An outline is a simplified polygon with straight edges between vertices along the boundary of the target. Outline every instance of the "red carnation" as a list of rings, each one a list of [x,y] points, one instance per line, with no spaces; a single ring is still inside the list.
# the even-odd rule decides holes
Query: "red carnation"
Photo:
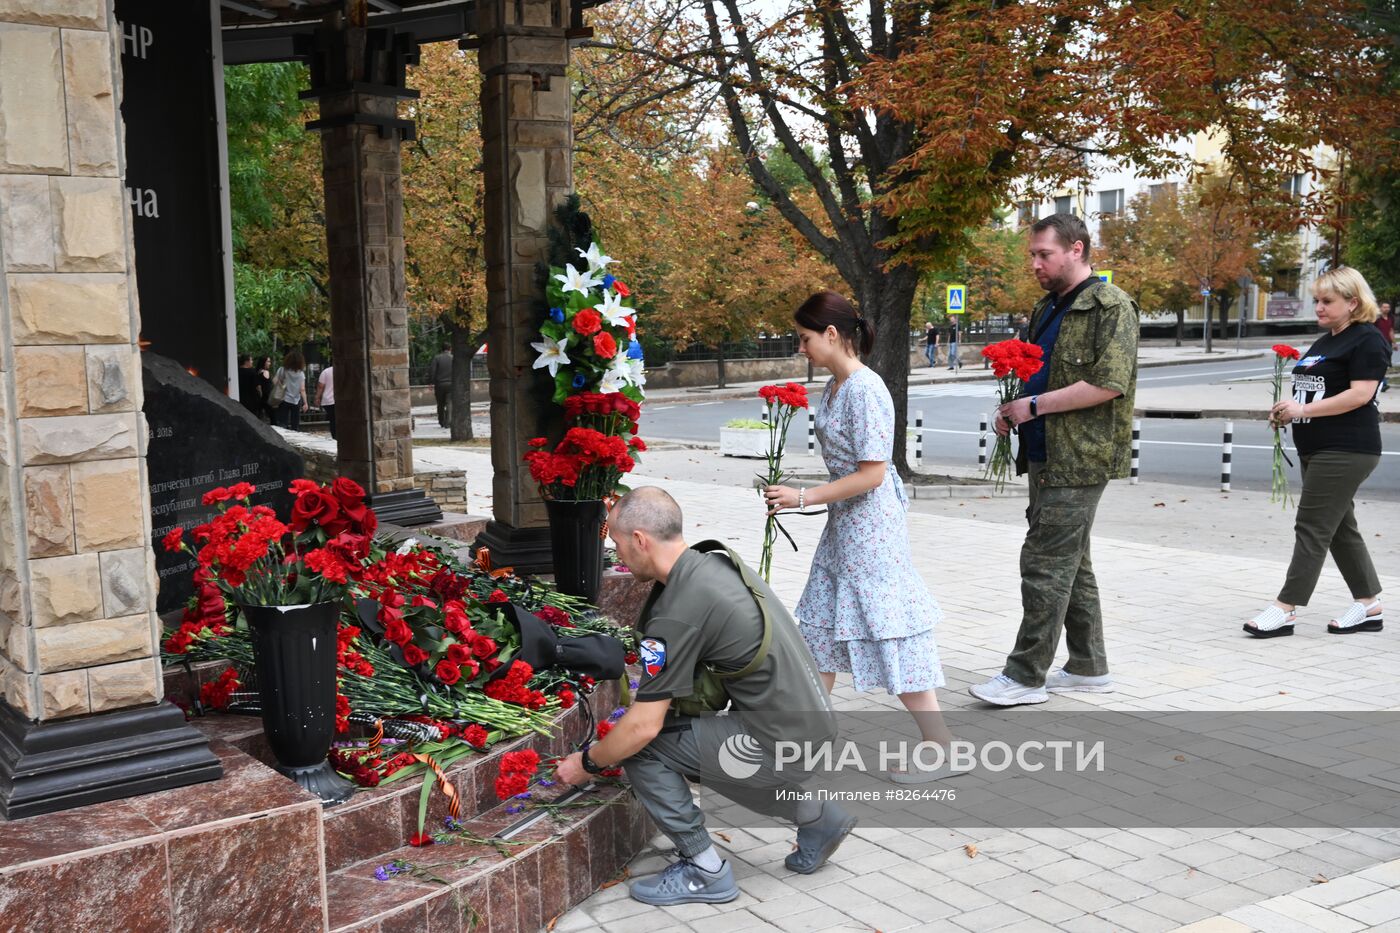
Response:
[[[486,729],[480,725],[475,723],[470,725],[463,731],[462,738],[470,745],[475,748],[480,749],[484,748],[488,738],[488,734]]]
[[[508,595],[499,589],[494,589],[488,597],[488,603],[501,603],[510,601]]]
[[[1272,347],[1273,352],[1279,357],[1283,359],[1296,360],[1300,359],[1300,354],[1298,350],[1291,346],[1283,344],[1277,344]]]
[[[409,840],[410,845],[416,847],[422,847],[434,844],[434,839],[430,834],[423,832],[417,832],[412,835]]]
[[[601,328],[601,317],[597,311],[591,308],[579,311],[573,319],[572,325],[575,331],[581,335],[588,336],[598,333]]]
[[[181,527],[176,527],[164,536],[163,541],[163,547],[168,552],[178,551],[181,547],[183,531]]]
[[[230,492],[226,487],[217,487],[205,493],[202,498],[202,504],[206,506],[210,506],[220,502],[228,501],[231,497]]]

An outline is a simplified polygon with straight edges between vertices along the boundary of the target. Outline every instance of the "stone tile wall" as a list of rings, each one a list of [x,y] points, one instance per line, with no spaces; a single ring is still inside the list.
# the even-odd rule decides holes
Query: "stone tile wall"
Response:
[[[6,702],[29,718],[45,720],[127,707],[160,699],[154,571],[145,463],[145,423],[141,415],[139,333],[129,215],[124,188],[118,90],[118,37],[107,0],[0,0],[0,389],[0,690]]]

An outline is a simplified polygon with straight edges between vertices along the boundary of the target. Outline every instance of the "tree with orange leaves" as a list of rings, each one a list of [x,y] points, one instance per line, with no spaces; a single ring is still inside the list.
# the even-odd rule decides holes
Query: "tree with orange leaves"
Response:
[[[1193,167],[1178,141],[1207,130],[1217,133],[1247,205],[1259,192],[1276,191],[1284,174],[1312,170],[1322,144],[1345,145],[1367,159],[1384,155],[1378,143],[1397,121],[1397,103],[1380,82],[1375,52],[1383,42],[1360,25],[1361,0],[1317,0],[1305,8],[1290,0],[1186,0],[1168,5],[1097,0],[1040,0],[1036,2],[782,0],[777,5],[736,0],[633,0],[623,28],[603,29],[590,46],[608,54],[627,52],[648,67],[625,84],[592,87],[582,106],[612,113],[645,113],[670,86],[685,95],[689,106],[719,105],[748,172],[776,210],[839,272],[866,315],[877,321],[879,339],[869,361],[885,380],[896,401],[895,464],[907,476],[905,445],[909,311],[925,269],[949,268],[976,228],[1027,185],[1041,188],[1088,176],[1092,159],[1133,166],[1152,176]],[[800,168],[813,193],[812,204],[802,205],[766,166],[764,140],[772,140]],[[1317,211],[1319,203],[1294,202],[1289,211]]]
[[[409,82],[421,92],[409,111],[416,124],[416,138],[402,150],[406,281],[411,313],[441,322],[453,350],[453,383],[450,429],[454,441],[472,438],[470,362],[484,341],[486,322],[483,195],[479,95],[480,79],[474,56],[461,52],[448,42],[423,45],[419,64],[414,67]]]

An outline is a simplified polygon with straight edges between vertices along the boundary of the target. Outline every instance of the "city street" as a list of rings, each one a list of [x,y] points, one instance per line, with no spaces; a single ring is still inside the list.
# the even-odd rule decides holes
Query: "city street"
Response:
[[[980,418],[995,407],[995,387],[991,378],[977,381],[915,386],[910,390],[909,413],[911,430],[917,413],[922,411],[925,468],[939,466],[976,467]],[[1218,486],[1220,479],[1223,420],[1142,418],[1141,476],[1144,481],[1162,481],[1195,486]],[[705,400],[705,391],[696,390],[693,401],[670,398],[647,405],[643,433],[649,438],[718,443],[720,428],[733,418],[757,419],[763,407],[758,399]],[[1265,377],[1272,371],[1269,360],[1262,358],[1140,369],[1139,390],[1200,386]],[[1272,457],[1272,431],[1261,421],[1234,421],[1232,484],[1237,489],[1268,490]],[[1382,440],[1386,453],[1363,489],[1373,498],[1400,500],[1400,424],[1382,424]],[[807,424],[800,416],[794,423],[788,443],[805,451]],[[817,394],[825,380],[816,379],[808,387]]]

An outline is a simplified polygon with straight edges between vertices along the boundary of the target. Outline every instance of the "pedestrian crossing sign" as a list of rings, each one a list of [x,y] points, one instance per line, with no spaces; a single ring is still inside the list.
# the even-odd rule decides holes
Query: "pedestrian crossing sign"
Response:
[[[1113,272],[1110,270],[1097,270],[1096,274],[1100,281],[1110,285],[1113,284]]]
[[[961,284],[947,285],[946,294],[946,306],[948,314],[960,314],[965,313],[965,306],[966,286]]]

